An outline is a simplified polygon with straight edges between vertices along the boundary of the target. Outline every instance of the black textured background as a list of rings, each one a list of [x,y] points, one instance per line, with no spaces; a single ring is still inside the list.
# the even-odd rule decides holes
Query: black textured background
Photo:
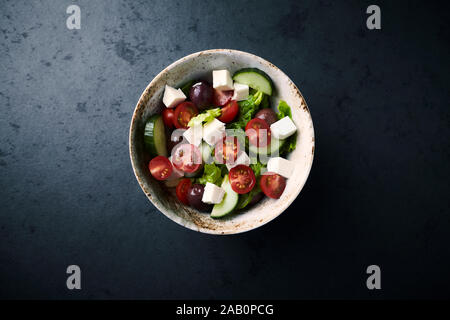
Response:
[[[443,1],[122,1],[0,1],[0,298],[443,298],[450,298],[449,136],[450,132],[449,91],[449,12]],[[221,237],[200,234],[183,228],[158,213],[139,188],[130,165],[127,142],[129,125],[134,106],[147,83],[168,64],[190,53],[211,48],[229,48],[252,52],[279,66],[299,86],[310,107],[316,132],[316,153],[311,175],[297,201],[274,222],[246,234]],[[79,264],[82,270],[82,291],[67,291],[65,269],[70,264]],[[367,5],[379,4],[382,11],[382,31],[369,31],[365,26]],[[367,265],[378,264],[382,271],[382,291],[368,291],[365,285]],[[65,9],[72,3],[81,6],[81,31],[67,30]]]

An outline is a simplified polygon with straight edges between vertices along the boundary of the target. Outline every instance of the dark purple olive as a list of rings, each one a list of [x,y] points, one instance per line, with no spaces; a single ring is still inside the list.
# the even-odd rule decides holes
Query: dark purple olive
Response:
[[[271,109],[270,108],[266,108],[261,110],[255,115],[255,118],[258,118],[264,120],[269,126],[278,120],[277,114]]]
[[[262,192],[260,192],[253,196],[253,197],[249,203],[248,205],[249,207],[254,205],[264,198],[264,193]]]
[[[212,87],[209,83],[202,81],[194,84],[191,88],[189,93],[190,99],[199,109],[203,109],[207,107],[212,105],[214,93],[214,91]]]
[[[187,195],[187,199],[190,205],[191,206],[196,209],[200,211],[211,211],[213,206],[211,204],[207,204],[203,202],[202,203],[202,199],[204,191],[204,185],[200,184],[193,184],[188,190]]]

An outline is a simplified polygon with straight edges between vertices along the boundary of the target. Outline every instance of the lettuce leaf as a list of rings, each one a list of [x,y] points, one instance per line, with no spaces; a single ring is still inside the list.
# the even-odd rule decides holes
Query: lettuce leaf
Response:
[[[188,126],[192,127],[196,125],[202,125],[204,121],[205,122],[209,122],[213,120],[221,115],[221,110],[220,108],[216,108],[214,109],[210,109],[205,111],[194,117],[189,121]]]
[[[179,87],[187,97],[189,97],[189,93],[191,88],[195,83],[199,82],[199,80],[191,80],[186,82]]]
[[[265,164],[264,166],[261,162],[257,161],[256,163],[251,163],[250,166],[254,173],[256,178],[258,179],[262,172],[261,172],[264,167],[265,169]]]
[[[205,184],[208,182],[215,184],[219,186],[222,181],[222,177],[221,172],[222,172],[221,168],[217,166],[213,163],[211,164],[207,164],[207,162],[204,166],[204,171],[203,175],[199,178],[198,177],[197,182],[201,184]]]
[[[265,93],[261,102],[260,106],[261,110],[263,108],[269,108],[271,107],[270,100],[269,96],[266,94]]]
[[[251,201],[255,195],[259,194],[262,191],[260,187],[259,182],[249,193],[245,194],[240,194],[238,200],[238,202],[235,209],[237,210],[241,210],[245,208]]]
[[[259,109],[259,106],[263,100],[264,96],[264,93],[258,90],[255,94],[251,95],[245,100],[238,102],[239,106],[239,113],[238,118],[227,126],[228,129],[244,129],[246,125],[253,117]]]
[[[281,147],[280,152],[280,156],[284,156],[289,153],[293,151],[296,147],[297,135],[295,134],[287,138],[286,143]],[[287,116],[292,119],[292,115],[290,106],[284,101],[280,100],[278,107],[278,119],[281,119]]]
[[[293,135],[287,138],[286,143],[281,147],[279,152],[281,157],[285,156],[294,150],[295,150],[296,146],[297,136],[296,134]]]
[[[250,164],[250,166],[254,172],[257,182],[255,186],[249,193],[245,194],[240,194],[239,197],[236,207],[237,210],[243,209],[250,203],[254,196],[258,194],[262,191],[260,187],[260,182],[259,176],[260,178],[263,169],[265,169],[265,165],[258,161],[259,162]]]
[[[292,119],[292,117],[291,110],[289,106],[284,100],[280,100],[278,107],[278,119],[281,119],[287,116]]]

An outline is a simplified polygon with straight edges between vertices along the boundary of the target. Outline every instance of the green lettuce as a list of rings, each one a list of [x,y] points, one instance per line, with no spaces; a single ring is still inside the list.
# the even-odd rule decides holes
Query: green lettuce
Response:
[[[259,107],[264,97],[264,93],[261,91],[257,91],[256,93],[252,94],[245,100],[238,102],[239,108],[239,114],[238,118],[227,126],[228,129],[244,129],[246,125],[253,117],[259,109]]]
[[[284,100],[280,100],[278,107],[278,119],[281,119],[287,116],[289,116],[292,120],[292,116],[290,107]]]
[[[197,182],[201,184],[205,184],[208,182],[218,185],[220,185],[220,184],[222,180],[222,172],[221,168],[217,166],[213,163],[211,164],[207,164],[207,162],[204,166],[204,171],[203,175],[199,178],[198,178]]]
[[[189,94],[191,87],[199,80],[190,80],[181,85],[180,88],[186,96],[189,96]]]
[[[262,163],[258,161],[255,163],[251,163],[250,166],[254,173],[256,178],[258,178],[261,174],[261,170],[266,167]]]
[[[265,93],[261,102],[260,107],[261,109],[266,108],[270,108],[271,106],[270,101],[270,97],[266,94]]]
[[[289,137],[288,137],[286,141],[283,145],[280,150],[280,155],[283,156],[293,151],[296,147],[297,135],[295,134]],[[280,100],[278,107],[278,114],[277,112],[278,119],[281,119],[287,116],[292,119],[292,115],[290,106],[284,101]]]
[[[286,142],[280,149],[280,155],[283,156],[284,156],[295,150],[296,146],[296,143],[297,137],[295,134],[286,139],[288,140]]]
[[[250,166],[252,169],[255,175],[257,183],[253,189],[248,193],[244,194],[240,194],[239,197],[238,202],[235,209],[239,210],[243,209],[250,203],[254,196],[262,192],[260,185],[260,179],[262,169],[266,167],[261,162],[257,161],[256,163],[251,163]]]
[[[192,127],[196,125],[202,125],[204,121],[205,122],[209,122],[213,120],[221,115],[221,110],[220,108],[216,108],[214,109],[210,109],[205,111],[194,117],[189,121],[188,126]]]

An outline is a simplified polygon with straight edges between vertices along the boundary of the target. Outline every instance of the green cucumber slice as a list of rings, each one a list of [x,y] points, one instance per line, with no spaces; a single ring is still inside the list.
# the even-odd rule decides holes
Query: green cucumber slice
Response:
[[[161,115],[153,115],[147,122],[145,127],[144,134],[144,142],[148,150],[152,156],[157,156],[159,155],[167,157],[168,151],[167,153],[165,128],[162,117]]]
[[[251,154],[270,155],[275,153],[278,152],[285,142],[285,140],[281,140],[277,139],[272,136],[270,145],[265,147],[257,147],[251,144],[249,144],[249,149]]]
[[[270,77],[263,71],[259,69],[255,68],[245,68],[239,70],[235,72],[233,76],[233,80],[241,84],[245,84],[254,89],[259,90],[266,94],[270,96],[274,90],[274,86],[272,81]]]
[[[225,216],[232,212],[236,206],[238,202],[238,194],[234,191],[232,189],[228,179],[228,175],[225,175],[224,179],[220,187],[225,190],[225,194],[223,199],[221,203],[215,204],[211,213],[211,218],[220,218]]]

